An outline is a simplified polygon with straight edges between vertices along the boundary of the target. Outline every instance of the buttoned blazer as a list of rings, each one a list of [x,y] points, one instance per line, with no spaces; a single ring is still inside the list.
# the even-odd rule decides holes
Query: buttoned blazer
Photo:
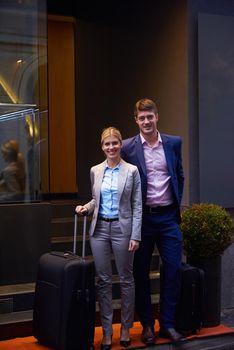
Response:
[[[120,163],[118,179],[118,194],[119,222],[121,231],[123,235],[132,239],[140,241],[141,239],[142,204],[141,182],[139,172],[136,166],[128,163],[121,159]],[[94,234],[97,221],[100,202],[101,187],[106,165],[106,161],[92,167],[90,171],[91,186],[92,192],[92,200],[85,205],[88,211],[88,215],[93,214],[89,232],[91,236]]]
[[[183,192],[184,182],[184,178],[182,162],[182,151],[181,153],[182,141],[179,136],[175,136],[164,134],[159,134],[161,135],[163,147],[164,151],[169,174],[171,187],[174,203],[177,207],[178,211],[178,218],[180,221],[180,206],[182,198]],[[139,134],[131,138],[124,140],[123,139],[123,143],[121,153],[122,158],[126,161],[137,166],[140,174],[142,186],[142,191],[143,205],[146,201],[147,189],[147,173],[142,142]]]

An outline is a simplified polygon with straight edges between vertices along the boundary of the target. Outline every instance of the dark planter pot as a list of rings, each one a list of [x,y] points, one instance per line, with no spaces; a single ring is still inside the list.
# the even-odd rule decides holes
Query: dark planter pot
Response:
[[[203,327],[212,327],[220,325],[221,309],[221,256],[213,258],[193,257],[188,258],[188,263],[196,267],[201,268],[204,272],[204,295],[203,318]]]

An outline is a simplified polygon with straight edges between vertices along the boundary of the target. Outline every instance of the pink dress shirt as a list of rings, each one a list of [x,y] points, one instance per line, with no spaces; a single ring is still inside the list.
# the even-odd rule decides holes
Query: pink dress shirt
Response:
[[[154,146],[150,146],[143,137],[144,136],[140,135],[142,141],[145,161],[147,173],[147,196],[146,205],[153,207],[160,206],[166,206],[172,204],[172,195],[170,185],[170,176],[168,172],[166,160],[161,137],[158,131],[158,140]]]

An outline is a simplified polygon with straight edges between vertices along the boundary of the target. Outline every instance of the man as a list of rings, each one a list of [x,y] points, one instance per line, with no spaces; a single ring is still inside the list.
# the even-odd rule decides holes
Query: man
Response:
[[[142,239],[139,249],[135,254],[134,265],[134,273],[136,297],[136,310],[143,328],[141,339],[145,344],[150,345],[155,343],[154,322],[151,300],[150,279],[149,275],[152,255],[156,244],[162,261],[163,269],[163,276],[160,289],[160,329],[159,336],[168,338],[177,345],[184,341],[182,335],[175,330],[174,325],[175,310],[179,295],[181,277],[180,273],[182,250],[182,236],[179,228],[180,216],[180,205],[182,197],[184,180],[181,151],[181,138],[177,136],[171,136],[159,133],[157,126],[159,118],[157,106],[152,100],[146,98],[138,101],[135,106],[134,115],[141,134],[123,141],[122,158],[138,167],[140,173],[142,185],[143,214],[142,219]]]

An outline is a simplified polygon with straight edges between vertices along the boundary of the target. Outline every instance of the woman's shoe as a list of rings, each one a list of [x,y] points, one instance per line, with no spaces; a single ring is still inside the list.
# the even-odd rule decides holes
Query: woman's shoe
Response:
[[[125,329],[121,328],[120,333],[120,345],[126,348],[131,344],[131,339],[129,337],[129,329]]]
[[[104,337],[103,339],[103,343],[101,345],[101,350],[110,350],[112,346],[112,337],[111,335],[109,340],[109,335],[108,337]],[[110,344],[108,344],[104,343],[107,342]],[[110,343],[109,342],[110,340]]]
[[[110,350],[112,346],[112,344],[101,344],[101,350]]]
[[[120,340],[120,345],[126,348],[129,346],[130,346],[131,343],[131,339],[127,340]]]

